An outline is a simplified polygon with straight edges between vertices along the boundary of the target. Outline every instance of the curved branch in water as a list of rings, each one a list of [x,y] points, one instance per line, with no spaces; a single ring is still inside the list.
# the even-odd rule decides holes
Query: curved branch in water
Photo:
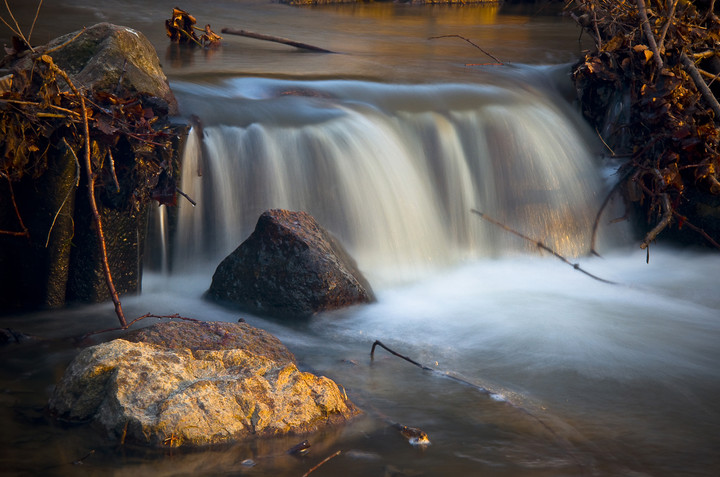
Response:
[[[534,244],[539,248],[548,252],[565,263],[584,274],[594,279],[607,284],[617,285],[617,283],[604,279],[592,274],[581,268],[579,264],[570,262],[569,260],[546,245],[542,241],[537,241],[507,226],[506,225],[491,218],[482,212],[472,209],[471,211],[487,221],[504,229],[505,230]]]

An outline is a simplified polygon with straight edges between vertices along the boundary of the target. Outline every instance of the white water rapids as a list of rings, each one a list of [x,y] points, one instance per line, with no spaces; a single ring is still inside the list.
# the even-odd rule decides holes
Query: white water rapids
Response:
[[[261,212],[273,207],[307,211],[341,239],[376,284],[406,279],[465,260],[520,249],[528,244],[514,243],[470,212],[476,208],[572,257],[588,252],[589,236],[603,190],[596,163],[572,118],[534,90],[484,85],[387,85],[364,82],[332,81],[304,82],[248,78],[229,81],[220,87],[204,88],[181,84],[175,87],[184,96],[185,108],[199,114],[204,128],[193,127],[185,152],[182,189],[204,205],[196,210],[187,201],[181,204],[176,247],[178,266],[205,259],[218,260],[231,251],[248,235]]]

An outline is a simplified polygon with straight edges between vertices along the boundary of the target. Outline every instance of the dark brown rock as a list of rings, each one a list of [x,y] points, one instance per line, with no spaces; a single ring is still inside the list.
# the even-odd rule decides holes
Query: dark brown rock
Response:
[[[341,308],[355,304],[373,302],[374,297],[371,287],[358,269],[355,262],[336,239],[318,224],[308,213],[274,209],[261,214],[253,234],[217,266],[207,297],[218,301],[228,302],[254,313],[279,317],[307,317],[317,312]]]
[[[201,446],[239,441],[252,438],[306,433],[345,422],[361,413],[331,379],[298,370],[291,353],[274,336],[245,324],[175,322],[158,324],[125,337],[138,342],[120,339],[87,348],[75,358],[56,387],[49,403],[49,409],[55,416],[72,421],[91,422],[103,429],[113,438],[154,446]]]

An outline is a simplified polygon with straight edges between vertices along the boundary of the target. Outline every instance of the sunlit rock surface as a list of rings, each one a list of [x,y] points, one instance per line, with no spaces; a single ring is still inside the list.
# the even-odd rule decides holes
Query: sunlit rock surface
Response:
[[[323,427],[343,422],[360,413],[332,380],[297,370],[293,356],[281,342],[268,333],[243,323],[217,323],[167,322],[132,333],[125,339],[118,339],[84,349],[70,365],[50,400],[50,411],[60,418],[75,421],[91,421],[101,425],[113,438],[155,446],[200,446],[243,440],[248,438],[312,432]]]
[[[287,318],[306,317],[320,311],[336,309],[360,303],[374,302],[373,291],[353,260],[338,241],[317,223],[308,213],[274,209],[261,214],[253,234],[217,266],[207,296],[218,301],[231,303],[249,311],[260,314]]]

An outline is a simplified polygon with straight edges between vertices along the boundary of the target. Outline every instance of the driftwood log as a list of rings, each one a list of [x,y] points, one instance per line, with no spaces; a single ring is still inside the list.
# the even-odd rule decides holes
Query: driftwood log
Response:
[[[262,34],[240,29],[224,28],[221,31],[222,33],[240,36],[283,44],[297,48],[320,53],[335,53],[333,51],[285,38]]]

